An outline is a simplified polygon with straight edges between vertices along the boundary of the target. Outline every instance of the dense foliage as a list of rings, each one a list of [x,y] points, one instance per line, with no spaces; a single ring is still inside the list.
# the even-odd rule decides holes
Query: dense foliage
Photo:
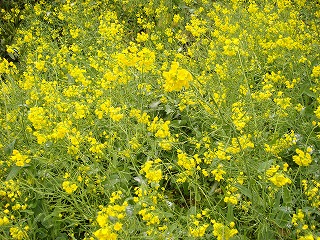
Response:
[[[8,57],[0,59],[0,239],[195,239],[294,239],[305,240],[320,239],[320,44],[319,32],[320,20],[320,5],[316,1],[294,0],[247,1],[241,0],[224,1],[158,0],[149,1],[127,0],[120,1],[56,0],[26,4],[21,8],[1,9],[1,22],[10,21],[12,13],[21,24],[15,32],[14,42],[2,43]]]
[[[6,51],[6,46],[10,45],[12,44],[16,29],[18,28],[21,21],[21,17],[20,15],[23,9],[25,4],[34,4],[36,0],[0,0],[0,55],[1,59],[4,57],[10,61],[17,61],[17,53],[11,54]]]

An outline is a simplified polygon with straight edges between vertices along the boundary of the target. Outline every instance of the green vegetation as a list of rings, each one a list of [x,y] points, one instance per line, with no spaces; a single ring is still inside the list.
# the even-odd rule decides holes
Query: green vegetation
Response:
[[[249,1],[240,0],[224,1],[159,0],[147,1],[124,0],[120,1],[56,0],[52,1],[38,1],[1,9],[1,35],[0,66],[0,239],[79,239],[83,240],[128,239],[277,239],[320,240],[320,235],[320,47],[320,5],[314,1],[297,0]]]

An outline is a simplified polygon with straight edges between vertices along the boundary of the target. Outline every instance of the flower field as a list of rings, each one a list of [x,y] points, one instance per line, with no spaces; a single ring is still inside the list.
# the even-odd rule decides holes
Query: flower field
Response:
[[[7,56],[0,59],[0,240],[14,239],[25,240],[53,239],[59,240],[160,239],[214,239],[218,240],[275,239],[320,240],[320,1],[292,0],[232,0],[228,1],[190,0],[52,0],[26,4],[23,9],[1,9],[2,22],[17,18],[21,21],[12,44],[6,46]]]

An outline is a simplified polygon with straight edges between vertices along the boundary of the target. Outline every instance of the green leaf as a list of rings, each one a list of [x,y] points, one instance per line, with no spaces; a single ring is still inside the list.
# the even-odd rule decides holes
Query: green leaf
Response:
[[[41,222],[43,226],[47,229],[51,229],[49,228],[53,227],[53,218],[52,214],[49,214],[43,218]]]
[[[167,115],[174,112],[171,108],[170,105],[166,105],[165,107],[165,111]]]
[[[12,53],[8,53],[8,54],[12,60],[16,60],[18,56],[15,52],[14,54]]]
[[[54,239],[59,240],[64,240],[68,239],[68,235],[65,233],[59,233],[58,237]]]
[[[282,194],[283,201],[283,205],[286,206],[291,206],[293,202],[291,194],[292,193],[288,190],[290,189],[284,188],[283,191],[283,196]]]
[[[156,101],[150,104],[149,107],[154,109],[158,108],[158,107],[161,103],[161,101],[159,100],[157,101]]]
[[[16,139],[14,140],[5,147],[4,150],[5,154],[10,155],[11,155],[16,143]]]
[[[268,169],[269,169],[271,165],[272,165],[274,160],[268,160],[270,161],[261,162],[263,163],[259,164],[257,170],[259,173],[264,172]]]
[[[201,196],[199,192],[195,192],[195,201],[199,202],[200,200],[201,202]]]
[[[302,93],[303,94],[305,94],[310,97],[316,99],[317,97],[317,96],[314,92],[307,88],[306,87]]]
[[[236,184],[236,186],[239,190],[241,193],[242,194],[246,196],[251,200],[252,200],[252,195],[249,189],[239,184]]]
[[[164,211],[166,212],[163,212],[163,216],[168,219],[171,218],[175,217],[174,216],[172,213],[168,212]]]
[[[48,231],[46,229],[42,228],[38,228],[37,230],[37,234],[36,238],[39,239],[49,239],[47,238],[48,236]]]
[[[197,208],[195,206],[191,206],[188,211],[188,215],[190,216],[191,215],[195,215],[197,212]]]
[[[229,222],[235,221],[234,220],[234,215],[233,210],[234,206],[232,204],[228,204],[227,219]]]
[[[282,228],[286,228],[290,227],[291,223],[291,208],[287,207],[277,207],[279,208],[275,208],[273,214],[272,213],[274,221],[278,227]]]
[[[282,195],[281,191],[278,191],[275,195],[275,199],[274,202],[275,200],[274,205],[275,207],[279,207],[282,205],[280,204]]]
[[[270,225],[265,221],[266,222],[261,223],[259,226],[257,233],[257,238],[258,240],[275,239],[274,234]]]
[[[15,165],[13,166],[12,166],[10,171],[6,179],[6,181],[8,181],[14,178],[18,175],[19,172],[22,168]]]
[[[173,223],[169,225],[168,231],[170,232],[174,232],[175,230],[180,228],[180,225],[179,227],[177,223]]]
[[[171,126],[174,127],[178,128],[179,127],[186,126],[187,125],[187,121],[185,120],[172,120],[171,122]]]

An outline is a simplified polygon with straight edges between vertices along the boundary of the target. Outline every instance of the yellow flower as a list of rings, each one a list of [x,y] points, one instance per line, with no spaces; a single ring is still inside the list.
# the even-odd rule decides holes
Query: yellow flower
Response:
[[[11,227],[10,230],[10,235],[11,235],[13,239],[22,240],[22,239],[26,239],[27,235],[26,232],[21,229],[17,227]]]
[[[217,240],[228,240],[232,237],[238,233],[238,230],[233,228],[229,228],[229,227],[224,225],[221,223],[215,222],[214,225],[214,229],[213,234],[216,238],[217,236]],[[229,224],[232,226],[233,226],[233,224]]]
[[[232,205],[236,205],[238,202],[238,200],[236,196],[234,196],[230,195],[232,196],[227,196],[224,198],[224,202],[234,204]]]
[[[29,113],[28,118],[32,123],[34,127],[34,128],[38,130],[44,128],[42,127],[46,126],[47,122],[46,115],[45,117],[46,111],[41,107],[33,107],[31,108]]]
[[[185,29],[191,32],[191,34],[195,37],[199,37],[205,33],[206,33],[207,30],[206,25],[207,27],[207,22],[205,20],[197,19],[196,17],[192,17],[191,22],[186,25]]]
[[[266,175],[269,177],[271,177],[279,170],[280,166],[278,165],[274,166],[272,166],[266,171]]]
[[[194,228],[190,227],[189,229],[189,233],[194,237],[203,237],[207,228],[209,227],[209,224],[204,224],[199,226],[198,226]]]
[[[177,151],[178,155],[176,156],[178,156],[178,160],[177,161],[178,165],[183,167],[187,170],[191,170],[192,171],[194,170],[196,166],[196,162],[192,157],[188,157],[186,153],[185,153],[179,149]]]
[[[0,218],[0,226],[5,225],[10,223],[9,219],[5,216],[2,218]]]
[[[293,161],[300,166],[306,166],[310,165],[310,164],[312,161],[311,155],[307,152],[306,153],[299,149],[296,149],[296,152],[298,155],[293,156]]]
[[[115,222],[114,229],[116,231],[120,231],[122,228],[123,224],[118,222],[116,224]]]
[[[105,227],[100,229],[95,232],[94,231],[94,236],[99,240],[116,240],[117,238],[117,234],[112,232],[109,227]]]
[[[320,75],[320,65],[318,66],[314,66],[312,72],[311,76],[315,77],[319,77]]]
[[[179,68],[179,63],[177,62],[172,62],[171,67],[171,69],[167,72],[163,72],[163,76],[165,79],[165,83],[163,86],[165,91],[169,92],[176,91],[181,91],[183,88],[188,89],[189,87],[189,82],[193,80],[191,73],[189,72],[185,69]]]
[[[71,182],[69,181],[64,181],[62,184],[63,189],[69,194],[73,194],[72,193],[77,190],[78,186],[75,184],[71,184]]]
[[[219,164],[217,168],[211,171],[212,175],[216,176],[215,177],[215,180],[219,182],[224,179],[223,176],[224,173],[225,175],[226,171],[222,170],[223,166],[224,165]]]
[[[297,239],[299,240],[314,240],[314,238],[312,234],[310,234],[308,235],[302,236]]]
[[[147,33],[141,32],[143,33],[138,33],[137,36],[136,41],[139,42],[144,42],[148,40],[149,36]]]
[[[235,126],[237,130],[241,131],[247,124],[251,119],[251,116],[248,116],[248,113],[244,110],[245,105],[243,102],[239,101],[232,104],[232,115],[231,117]]]
[[[152,51],[147,48],[143,48],[142,50],[137,53],[138,60],[137,69],[142,72],[146,72],[150,70],[154,67],[155,60],[156,60],[154,51]]]
[[[317,118],[320,119],[320,106],[318,106],[316,110],[314,112]]]
[[[14,162],[16,166],[22,167],[29,163],[30,161],[31,160],[27,158],[29,157],[25,155],[23,155],[17,150],[13,150],[13,154],[10,159]]]
[[[150,183],[153,182],[159,183],[161,181],[162,177],[162,170],[160,169],[155,169],[155,166],[152,165],[155,163],[159,163],[160,159],[158,159],[154,161],[147,161],[142,167],[140,172],[143,173],[145,173],[145,177],[149,180]]]
[[[285,177],[282,173],[277,173],[272,177],[268,179],[276,186],[279,187],[285,186],[283,185],[287,184],[291,184],[292,182],[289,178]]]
[[[297,214],[293,214],[292,220],[291,221],[294,226],[297,226],[298,225],[298,221],[302,222],[304,218],[305,215],[304,214],[301,209],[298,209],[298,213]]]
[[[170,137],[170,128],[169,130],[170,121],[168,121],[164,122],[161,118],[160,121],[158,117],[155,117],[152,123],[148,124],[148,131],[155,132],[155,137],[162,138]]]

